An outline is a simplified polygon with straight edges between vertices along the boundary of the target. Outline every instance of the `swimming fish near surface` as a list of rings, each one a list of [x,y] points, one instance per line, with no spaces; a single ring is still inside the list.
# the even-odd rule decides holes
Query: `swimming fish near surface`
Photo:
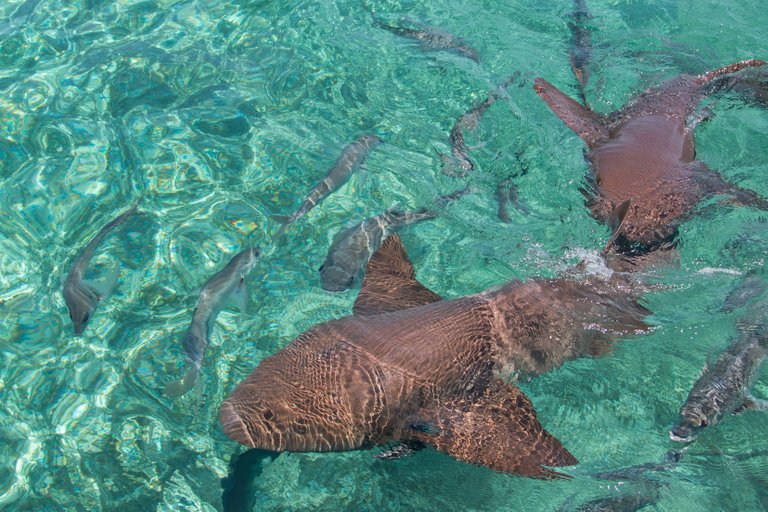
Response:
[[[346,146],[324,179],[314,187],[297,211],[286,217],[277,217],[282,224],[277,234],[281,234],[290,223],[302,217],[329,195],[346,182],[365,160],[372,148],[381,143],[381,139],[374,135],[365,135]]]
[[[509,213],[507,208],[507,204],[510,203],[517,208],[519,208],[518,193],[517,188],[510,177],[498,183],[494,196],[498,204],[498,216],[501,221],[508,224],[510,221]]]
[[[228,302],[235,300],[243,311],[247,300],[247,292],[245,284],[245,277],[249,274],[256,264],[260,252],[255,248],[247,248],[234,256],[224,268],[209,279],[203,287],[194,310],[191,324],[186,331],[182,340],[182,344],[186,357],[186,366],[187,370],[184,377],[179,381],[175,381],[168,384],[165,389],[165,395],[172,397],[181,396],[194,386],[198,378],[205,352],[216,317]]]
[[[763,66],[765,61],[753,59],[739,62],[697,76],[681,75],[640,94],[618,111],[607,115],[596,113],[567,96],[541,77],[535,80],[534,89],[556,115],[587,144],[587,159],[593,171],[592,190],[586,191],[593,215],[599,220],[608,221],[617,216],[617,210],[625,208],[625,217],[613,223],[617,227],[610,247],[621,255],[630,257],[673,246],[678,226],[690,213],[700,200],[708,195],[723,194],[732,202],[768,209],[768,202],[753,192],[726,182],[702,162],[695,159],[693,126],[687,122],[702,98],[709,94],[732,86],[737,80],[733,74],[746,68]]]
[[[319,269],[322,288],[328,291],[339,292],[349,289],[360,275],[369,259],[380,246],[383,240],[398,228],[424,220],[436,218],[434,214],[426,210],[421,210],[414,212],[403,212],[395,210],[388,210],[381,214],[367,219],[356,225],[341,231],[335,236],[324,262]]]
[[[515,73],[501,85],[489,93],[483,101],[474,105],[459,118],[450,131],[449,140],[452,155],[448,155],[437,152],[442,162],[442,172],[447,175],[455,177],[464,177],[468,173],[474,170],[475,165],[469,154],[470,149],[467,145],[464,136],[464,131],[472,131],[477,127],[482,116],[514,81],[519,77]]]
[[[591,58],[591,34],[587,22],[592,17],[586,6],[585,0],[574,0],[574,6],[571,15],[571,19],[568,23],[569,29],[571,33],[571,45],[569,51],[569,59],[573,73],[579,84],[579,95],[584,105],[587,105],[585,90],[589,75],[588,65]]]
[[[681,420],[670,430],[670,438],[675,441],[692,442],[703,429],[717,424],[728,414],[748,409],[768,411],[768,401],[757,399],[751,396],[750,390],[755,377],[768,354],[768,325],[761,321],[761,325],[753,325],[747,328],[743,326],[739,328],[740,333],[712,365],[707,364],[698,380],[696,381],[680,411]]]
[[[636,287],[626,284],[623,277],[516,281],[480,293],[447,301],[418,282],[399,236],[391,235],[371,259],[352,315],[315,325],[273,356],[264,359],[221,405],[220,420],[226,436],[247,446],[272,451],[341,451],[406,440],[420,441],[461,460],[505,472],[539,478],[561,478],[565,476],[549,468],[577,464],[577,460],[540,423],[530,400],[508,379],[509,371],[544,372],[580,355],[604,353],[617,337],[646,331],[648,326],[643,320],[649,311],[637,303]]]
[[[741,284],[727,296],[722,310],[728,312],[744,307],[744,312],[737,322],[737,335],[713,364],[706,364],[699,378],[695,383],[680,411],[681,418],[670,432],[670,436],[674,441],[692,442],[702,429],[716,425],[728,414],[747,409],[768,410],[768,401],[756,399],[750,395],[751,386],[768,353],[768,298],[764,297],[767,282],[755,271],[746,276]]]
[[[104,226],[86,246],[77,258],[63,284],[63,293],[76,336],[82,335],[97,306],[98,302],[106,297],[114,287],[117,276],[116,272],[107,286],[100,286],[83,279],[86,268],[92,259],[96,249],[109,232],[129,218],[137,210],[138,201],[129,208]]]
[[[388,31],[398,36],[414,40],[418,42],[419,46],[422,51],[436,51],[445,50],[452,51],[475,62],[479,63],[480,60],[478,51],[470,46],[466,41],[454,35],[434,27],[423,26],[419,28],[412,28],[390,25],[373,15],[374,22],[378,27]]]

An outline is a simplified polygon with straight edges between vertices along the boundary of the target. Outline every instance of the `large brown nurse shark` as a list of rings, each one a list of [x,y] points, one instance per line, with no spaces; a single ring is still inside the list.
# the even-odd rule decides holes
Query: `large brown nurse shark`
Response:
[[[453,300],[443,300],[416,280],[414,271],[398,235],[391,235],[371,259],[352,315],[313,326],[276,354],[263,360],[221,405],[220,420],[227,436],[244,445],[270,451],[324,452],[356,449],[395,441],[427,443],[455,458],[505,472],[540,478],[564,477],[547,467],[570,466],[578,462],[540,423],[530,400],[508,378],[511,372],[542,373],[578,356],[605,354],[616,337],[646,331],[649,326],[642,321],[649,311],[637,303],[637,290],[615,275],[608,280],[589,277],[577,281],[565,278],[519,281]]]
[[[610,222],[614,229],[613,244],[619,253],[631,256],[646,253],[654,249],[671,247],[679,225],[703,197],[712,194],[723,194],[732,202],[768,209],[768,202],[751,191],[724,182],[719,175],[709,170],[704,163],[695,159],[693,132],[695,122],[688,122],[701,99],[711,93],[734,85],[739,78],[732,75],[745,68],[763,66],[765,61],[752,59],[738,62],[697,76],[681,75],[642,93],[618,111],[605,115],[594,112],[561,92],[543,78],[535,79],[534,89],[556,115],[584,141],[588,148],[587,158],[594,172],[593,190],[589,191],[591,212],[599,220]]]

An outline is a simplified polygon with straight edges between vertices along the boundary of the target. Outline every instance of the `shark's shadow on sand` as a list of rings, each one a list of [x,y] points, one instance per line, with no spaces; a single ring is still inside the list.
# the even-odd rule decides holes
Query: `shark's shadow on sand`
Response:
[[[341,451],[394,442],[420,441],[465,462],[482,465],[499,471],[538,478],[565,477],[549,468],[574,465],[578,462],[539,421],[530,399],[504,376],[513,372],[542,373],[576,357],[607,353],[616,338],[649,330],[643,319],[650,312],[638,303],[639,289],[616,275],[608,279],[591,276],[577,280],[566,278],[519,281],[453,300],[445,300],[419,283],[399,237],[393,234],[370,259],[363,285],[350,316],[315,325],[276,354],[262,361],[222,404],[219,417],[227,436],[249,447],[272,451]]]

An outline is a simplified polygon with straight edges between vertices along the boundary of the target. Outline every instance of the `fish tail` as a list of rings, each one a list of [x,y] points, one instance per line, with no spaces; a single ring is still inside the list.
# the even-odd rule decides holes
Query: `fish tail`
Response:
[[[711,82],[715,79],[725,75],[734,73],[749,67],[759,67],[766,64],[765,60],[755,59],[747,59],[720,68],[700,75],[696,79],[696,83],[699,85],[705,85]]]
[[[168,383],[163,391],[165,395],[171,398],[179,397],[189,391],[196,383],[199,375],[199,368],[193,365],[181,380]]]
[[[298,218],[296,214],[290,215],[272,215],[271,218],[274,221],[279,224],[279,226],[275,234],[275,238],[280,238],[285,232],[287,228],[292,222]]]

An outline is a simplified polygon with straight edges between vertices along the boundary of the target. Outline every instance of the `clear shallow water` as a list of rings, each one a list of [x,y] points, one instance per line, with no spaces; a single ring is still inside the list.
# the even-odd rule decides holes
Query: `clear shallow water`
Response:
[[[221,401],[255,366],[314,323],[348,314],[357,291],[329,295],[320,289],[317,270],[336,231],[390,207],[432,206],[435,196],[470,185],[475,191],[443,210],[440,218],[408,228],[402,235],[421,281],[446,297],[465,295],[514,278],[551,275],[602,247],[609,230],[589,217],[578,188],[586,171],[581,142],[558,121],[530,89],[534,76],[542,76],[574,95],[577,90],[567,61],[569,3],[556,7],[533,2],[379,2],[29,2],[0,5],[0,507],[19,510],[209,510],[221,508],[220,481],[237,446],[222,435],[216,415]],[[707,357],[726,347],[738,315],[719,313],[722,300],[748,270],[762,270],[768,239],[765,212],[716,206],[684,224],[678,266],[657,270],[650,279],[669,286],[645,297],[657,329],[650,335],[622,342],[607,358],[578,360],[521,385],[536,406],[541,421],[581,460],[569,482],[544,482],[512,477],[457,462],[430,450],[397,462],[375,461],[376,450],[331,454],[284,454],[265,464],[257,482],[257,510],[567,510],[596,497],[645,490],[633,484],[591,479],[590,473],[658,461],[674,445],[666,434]],[[594,109],[606,112],[619,107],[634,93],[681,72],[699,72],[744,58],[768,56],[764,31],[768,16],[761,1],[728,3],[591,1],[593,52],[588,97]],[[658,475],[657,510],[765,509],[768,505],[768,428],[763,414],[748,411],[704,432],[675,469]],[[192,393],[174,401],[161,395],[165,383],[180,376],[183,360],[179,342],[202,284],[243,246],[261,246],[264,257],[252,274],[248,315],[225,309],[218,319],[200,383]],[[767,111],[730,96],[714,101],[715,118],[697,128],[698,156],[733,181],[768,196]],[[101,303],[83,338],[73,337],[60,285],[78,251],[105,223],[142,194],[142,211],[104,240],[89,272],[98,277],[119,263],[121,279],[113,295]],[[386,140],[366,161],[366,170],[290,228],[286,245],[273,244],[274,215],[291,213],[351,139],[372,131]],[[465,180],[443,176],[435,149],[446,152],[448,133],[459,116],[515,71],[521,77],[467,137],[478,169]],[[480,52],[481,64],[447,52],[422,53],[414,44],[374,26],[364,4],[393,24],[402,17],[436,26],[465,38]],[[509,225],[498,222],[493,193],[498,182],[512,175],[525,211],[514,211]],[[768,398],[764,372],[754,394]]]

